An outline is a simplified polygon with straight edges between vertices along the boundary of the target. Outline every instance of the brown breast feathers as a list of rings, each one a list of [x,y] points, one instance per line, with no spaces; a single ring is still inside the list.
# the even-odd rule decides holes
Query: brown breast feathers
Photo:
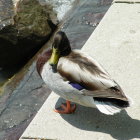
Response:
[[[49,50],[43,53],[43,54],[38,57],[36,64],[37,71],[39,74],[40,75],[44,64],[48,61],[51,56],[52,52],[52,50]]]

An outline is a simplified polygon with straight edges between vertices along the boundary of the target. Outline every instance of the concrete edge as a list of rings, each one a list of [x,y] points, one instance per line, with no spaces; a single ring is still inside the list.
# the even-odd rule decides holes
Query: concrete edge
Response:
[[[111,3],[121,3],[134,4],[140,4],[140,0],[115,0]]]

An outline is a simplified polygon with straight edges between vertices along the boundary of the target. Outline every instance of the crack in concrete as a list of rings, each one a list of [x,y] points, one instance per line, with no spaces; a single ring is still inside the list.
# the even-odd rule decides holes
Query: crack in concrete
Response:
[[[34,91],[42,88],[44,86],[42,85],[40,86],[39,86],[30,90],[28,93],[30,93]]]
[[[116,3],[120,3],[133,4],[140,4],[140,1],[114,1],[113,4]]]
[[[0,113],[0,117],[1,117],[3,113],[4,113],[7,108],[7,106],[5,106],[5,107]]]
[[[30,140],[28,139],[33,140],[58,140],[56,139],[49,139],[36,137],[23,137],[25,136],[21,137],[21,139],[25,139]]]

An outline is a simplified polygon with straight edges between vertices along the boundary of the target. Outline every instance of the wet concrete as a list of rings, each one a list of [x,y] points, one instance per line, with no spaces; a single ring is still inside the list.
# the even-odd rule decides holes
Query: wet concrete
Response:
[[[63,31],[65,31],[71,43],[72,47],[72,48],[76,48],[79,49],[82,47],[89,37],[99,23],[102,18],[111,4],[111,1],[113,0],[82,0],[78,2],[80,3],[80,7],[79,4],[76,4],[75,8],[76,9],[71,12],[67,14],[68,18],[66,18],[67,22],[65,22],[62,28]]]
[[[37,56],[37,54],[17,75],[12,78],[12,82],[11,80],[4,86],[2,90],[4,94],[1,96],[0,101],[0,139],[3,140],[18,140],[18,139],[23,132],[24,130],[40,108],[51,92],[43,82],[42,80],[36,72],[35,63]],[[84,44],[90,35],[94,30],[107,10],[110,6],[111,2],[111,0],[79,0],[71,11],[70,11],[68,16],[66,16],[65,21],[62,27],[62,30],[65,31],[69,38],[72,46],[72,48],[76,48],[80,49]],[[46,49],[49,45],[50,47],[50,41],[49,43],[45,45],[43,49]]]

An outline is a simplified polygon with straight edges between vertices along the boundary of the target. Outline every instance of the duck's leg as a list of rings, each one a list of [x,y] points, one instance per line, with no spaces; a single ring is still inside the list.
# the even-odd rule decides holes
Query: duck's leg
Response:
[[[74,113],[76,109],[76,105],[74,104],[75,105],[71,105],[71,102],[67,100],[66,99],[66,103],[61,105],[60,107],[54,110],[56,112],[62,114],[69,114]]]

